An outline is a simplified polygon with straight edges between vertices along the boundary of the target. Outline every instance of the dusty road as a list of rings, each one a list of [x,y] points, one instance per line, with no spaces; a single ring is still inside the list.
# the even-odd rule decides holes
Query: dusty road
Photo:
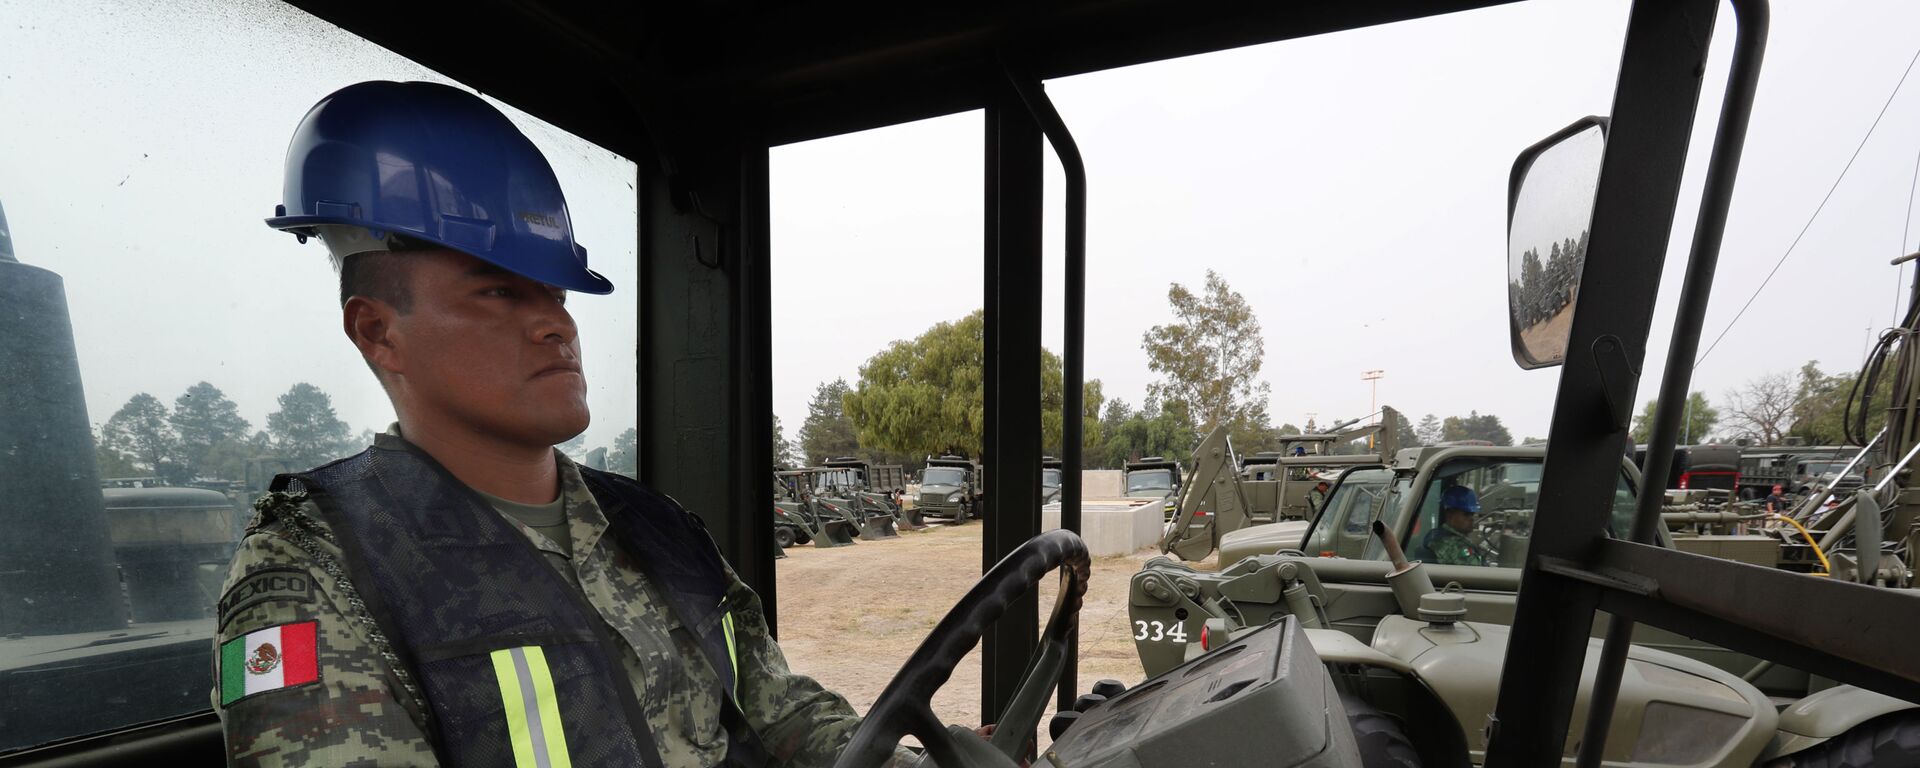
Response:
[[[799,546],[788,549],[788,558],[777,561],[779,641],[793,669],[812,676],[849,699],[864,714],[901,665],[943,615],[971,587],[982,571],[982,523],[975,521],[961,527],[937,527],[899,537],[832,549]],[[1132,686],[1143,678],[1133,647],[1126,608],[1127,581],[1154,552],[1145,549],[1132,555],[1095,559],[1081,623],[1080,694],[1101,678],[1114,678]],[[977,647],[933,700],[933,710],[950,724],[980,724],[979,652]],[[1044,624],[1057,588],[1057,576],[1048,576],[1040,597],[1040,619]]]

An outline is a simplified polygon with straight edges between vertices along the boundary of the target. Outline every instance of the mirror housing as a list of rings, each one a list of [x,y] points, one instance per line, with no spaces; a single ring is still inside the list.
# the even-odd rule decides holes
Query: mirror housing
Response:
[[[1579,289],[1609,122],[1606,118],[1588,115],[1520,152],[1510,175],[1508,225],[1509,326],[1513,357],[1522,370],[1559,365],[1564,361]]]

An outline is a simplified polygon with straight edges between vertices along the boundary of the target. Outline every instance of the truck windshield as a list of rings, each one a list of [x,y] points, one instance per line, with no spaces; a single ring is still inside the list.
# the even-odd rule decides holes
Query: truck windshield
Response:
[[[931,467],[925,470],[922,481],[922,485],[948,485],[957,486],[963,484],[965,479],[965,474],[962,469],[950,467]]]
[[[1518,568],[1523,563],[1534,519],[1543,467],[1540,457],[1463,457],[1448,460],[1428,476],[1424,488],[1415,488],[1412,475],[1402,474],[1393,484],[1378,516],[1389,521],[1398,520],[1408,558],[1435,564]],[[1624,467],[1616,486],[1611,529],[1620,536],[1628,529],[1634,510],[1634,486]],[[1441,510],[1443,496],[1458,504],[1470,500],[1478,505],[1478,511],[1463,518]],[[1368,536],[1362,557],[1383,561],[1387,556],[1376,538]],[[1340,535],[1337,529],[1327,535]]]
[[[1061,470],[1048,468],[1043,470],[1042,486],[1046,488],[1056,488],[1061,486]]]
[[[1129,473],[1127,477],[1127,490],[1129,494],[1145,491],[1164,491],[1171,490],[1173,486],[1171,471],[1166,469],[1156,469],[1152,470],[1141,470]]]
[[[1369,528],[1387,507],[1383,502],[1387,496],[1389,483],[1393,480],[1392,472],[1385,469],[1368,469],[1348,472],[1333,489],[1326,503],[1326,512],[1316,518],[1306,540],[1304,551],[1319,556],[1358,558],[1362,556],[1370,539]]]

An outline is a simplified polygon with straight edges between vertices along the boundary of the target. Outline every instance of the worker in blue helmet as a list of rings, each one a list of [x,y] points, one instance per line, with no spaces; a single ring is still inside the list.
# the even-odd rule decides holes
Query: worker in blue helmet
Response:
[[[284,198],[268,225],[326,246],[337,269],[343,329],[389,395],[398,421],[362,453],[274,480],[234,557],[220,601],[215,692],[232,765],[379,765],[590,766],[828,765],[859,725],[847,700],[788,670],[755,595],[734,575],[695,516],[636,481],[574,464],[553,446],[585,431],[589,422],[580,332],[566,306],[570,293],[609,294],[612,284],[590,268],[555,175],[538,149],[499,111],[466,90],[432,83],[367,82],[322,98],[300,122],[287,152]]]
[[[1425,534],[1422,549],[1432,553],[1436,564],[1485,566],[1490,565],[1488,552],[1468,535],[1473,531],[1475,517],[1480,511],[1479,499],[1471,487],[1455,485],[1444,489],[1440,501],[1440,522]]]

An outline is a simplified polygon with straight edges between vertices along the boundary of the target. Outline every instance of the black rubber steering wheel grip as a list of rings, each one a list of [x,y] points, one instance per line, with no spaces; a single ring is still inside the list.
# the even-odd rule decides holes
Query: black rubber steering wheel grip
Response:
[[[838,768],[877,768],[887,762],[903,735],[914,734],[943,768],[991,765],[1014,768],[1013,752],[1024,745],[1024,735],[1036,731],[1046,695],[1057,681],[1059,663],[1032,663],[1008,712],[1022,722],[1002,721],[995,732],[1023,742],[1008,748],[1002,739],[997,739],[995,751],[966,729],[951,732],[930,709],[931,696],[950,678],[954,668],[979,641],[986,630],[1017,599],[1038,584],[1041,577],[1060,568],[1062,582],[1053,611],[1036,650],[1036,657],[1056,659],[1071,637],[1087,586],[1091,561],[1085,543],[1073,532],[1053,529],[1026,542],[989,570],[935,627],[882,692],[834,766]],[[959,739],[975,739],[975,743],[963,745]]]

